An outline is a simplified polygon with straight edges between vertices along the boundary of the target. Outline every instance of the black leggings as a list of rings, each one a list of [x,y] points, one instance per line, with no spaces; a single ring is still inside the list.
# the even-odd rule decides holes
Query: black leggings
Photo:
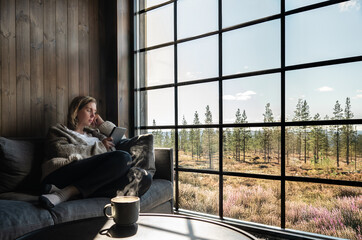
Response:
[[[127,175],[132,166],[131,165],[132,159],[129,153],[118,149],[117,151],[109,152],[93,156],[89,158],[76,161],[58,169],[49,175],[43,180],[42,184],[52,184],[59,188],[63,188],[72,185],[78,189],[83,198],[92,197],[112,197],[116,196],[118,190],[123,190],[130,182]],[[138,195],[139,196],[143,195],[149,188],[152,182],[152,178],[150,174],[143,176],[139,186]]]

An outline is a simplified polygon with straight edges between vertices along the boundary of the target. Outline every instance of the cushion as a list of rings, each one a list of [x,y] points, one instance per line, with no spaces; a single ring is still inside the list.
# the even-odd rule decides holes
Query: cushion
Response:
[[[22,184],[25,179],[29,174],[31,170],[33,161],[34,153],[34,146],[31,142],[25,141],[16,140],[12,140],[1,137],[0,138],[0,193],[14,191]]]
[[[153,134],[143,134],[145,135],[136,136],[130,139],[122,139],[120,143],[116,147],[117,150],[123,150],[128,152],[131,154],[133,162],[133,166],[144,169],[149,172],[152,176],[156,173],[155,162],[153,143]]]

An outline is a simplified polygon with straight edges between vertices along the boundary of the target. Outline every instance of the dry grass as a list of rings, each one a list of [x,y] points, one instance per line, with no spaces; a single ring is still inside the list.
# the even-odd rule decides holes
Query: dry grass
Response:
[[[286,226],[293,229],[351,239],[362,239],[362,188],[342,187],[329,185],[288,182],[286,188]],[[224,216],[243,220],[275,226],[280,226],[280,185],[278,181],[229,177],[224,177],[224,183],[223,202]],[[180,173],[180,208],[217,215],[219,207],[218,176],[205,174],[187,173]],[[339,168],[334,167],[335,161],[331,160],[313,164],[295,159],[287,168],[287,173],[300,176],[327,177],[336,179],[353,180],[361,181],[361,172],[353,169],[342,161]],[[280,175],[280,167],[275,156],[271,158],[269,163],[260,158],[253,160],[256,156],[249,155],[246,162],[238,162],[227,156],[224,161],[224,170],[233,171],[248,172]],[[202,158],[198,160],[184,153],[180,153],[180,166],[204,169],[210,168],[208,159]],[[218,159],[214,159],[213,165],[214,169],[218,169]]]

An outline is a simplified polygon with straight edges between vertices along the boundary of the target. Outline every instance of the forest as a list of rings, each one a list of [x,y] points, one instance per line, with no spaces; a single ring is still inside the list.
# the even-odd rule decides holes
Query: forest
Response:
[[[318,125],[306,126],[285,127],[285,171],[287,176],[300,176],[353,181],[362,181],[361,167],[362,135],[358,129],[357,125]],[[296,182],[286,182],[286,227],[293,229],[349,239],[362,239],[362,187],[354,187]],[[235,172],[281,175],[281,127],[236,127],[223,129],[223,172]],[[224,176],[223,207],[224,216],[232,218],[274,226],[280,226],[280,181]],[[219,130],[214,128],[180,128],[178,135],[178,151],[179,167],[219,170]],[[179,172],[179,207],[183,209],[218,215],[218,187],[219,181],[217,175]],[[351,108],[350,98],[346,98],[344,105],[336,101],[333,107],[333,115],[321,117],[318,113],[311,117],[307,100],[299,99],[294,111],[293,121],[346,120],[354,118]],[[175,147],[175,131],[153,129],[155,147]],[[209,106],[205,106],[204,122],[201,122],[199,113],[195,111],[193,122],[188,124],[183,116],[182,125],[205,125],[213,123],[212,115]],[[269,103],[266,103],[263,116],[264,122],[272,122],[277,121],[274,116]],[[237,109],[235,116],[235,124],[248,123],[247,113],[243,110]],[[154,119],[152,125],[157,126]]]
[[[335,174],[344,166],[349,172],[360,173],[360,160],[362,148],[362,136],[355,125],[324,125],[309,126],[285,127],[285,154],[287,173],[293,174],[297,166],[310,171],[304,171],[304,175],[318,175],[329,178],[328,173],[334,172],[334,174],[346,179],[342,174]],[[249,165],[259,165],[259,168],[266,168],[261,172],[271,174],[280,172],[281,152],[281,127],[262,127],[258,128],[244,127],[224,128],[223,133],[223,144],[224,170],[231,171],[237,171],[240,164],[245,163]],[[195,168],[206,168],[213,169],[218,168],[219,148],[219,129],[207,128],[193,128],[187,129],[181,128],[178,135],[178,145],[180,165]],[[337,100],[333,108],[333,115],[322,118],[318,113],[311,117],[309,106],[306,100],[299,99],[295,109],[292,121],[308,121],[353,119],[354,115],[351,109],[350,98],[346,98],[344,109]],[[155,146],[174,147],[175,134],[173,130],[169,131],[153,130]],[[237,109],[235,116],[235,124],[248,123],[247,114],[244,110]],[[269,102],[267,103],[263,114],[264,122],[276,122]],[[205,124],[213,123],[212,115],[209,106],[205,106]],[[199,113],[195,111],[192,125],[201,125]],[[243,167],[243,171],[259,172]],[[188,125],[184,117],[181,125]],[[361,175],[356,179],[354,175],[353,180],[361,180]],[[155,119],[152,124],[156,126]],[[312,171],[316,169],[321,171]]]

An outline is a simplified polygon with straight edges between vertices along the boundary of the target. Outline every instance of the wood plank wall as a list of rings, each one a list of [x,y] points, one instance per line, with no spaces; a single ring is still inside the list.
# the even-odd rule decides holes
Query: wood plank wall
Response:
[[[99,0],[0,0],[0,136],[10,137],[23,136],[44,136],[49,126],[53,125],[59,122],[65,122],[69,102],[77,95],[91,95],[98,99],[98,112],[104,117],[107,111],[105,82],[101,74],[102,65],[107,63],[100,63],[102,51],[100,51],[102,42],[99,35],[102,31],[102,24],[99,15]]]

